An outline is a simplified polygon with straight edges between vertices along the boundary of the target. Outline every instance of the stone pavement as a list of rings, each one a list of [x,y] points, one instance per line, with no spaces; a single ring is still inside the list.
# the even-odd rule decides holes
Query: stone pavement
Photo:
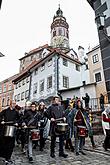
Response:
[[[102,143],[104,139],[104,136],[102,135],[96,135],[98,136],[94,136],[95,141],[97,146],[95,150],[93,148],[92,150],[91,144],[89,138],[86,139],[85,150],[86,155],[79,154],[81,155],[77,156],[73,153],[68,150],[64,151],[67,153],[68,153],[68,158],[62,158],[58,156],[58,142],[56,145],[56,156],[55,158],[51,158],[50,155],[50,148],[49,150],[50,145],[50,141],[48,140],[44,150],[43,152],[39,151],[39,148],[34,149],[33,152],[34,163],[31,164],[34,165],[69,165],[104,165],[110,165],[110,150],[105,152],[102,146]],[[28,162],[27,155],[22,153],[20,150],[20,147],[16,146],[13,153],[12,158],[13,161],[13,165],[29,165],[30,163]],[[0,165],[4,165],[3,161],[0,161]]]

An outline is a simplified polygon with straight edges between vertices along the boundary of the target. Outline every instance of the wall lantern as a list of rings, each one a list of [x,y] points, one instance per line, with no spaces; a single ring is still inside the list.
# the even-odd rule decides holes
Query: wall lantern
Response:
[[[105,20],[106,14],[105,16],[102,12],[102,14],[97,14],[96,19],[95,17],[95,21],[97,25],[97,27],[99,31],[103,31],[104,34],[107,40],[110,42],[110,38],[107,33],[106,31],[105,24]]]

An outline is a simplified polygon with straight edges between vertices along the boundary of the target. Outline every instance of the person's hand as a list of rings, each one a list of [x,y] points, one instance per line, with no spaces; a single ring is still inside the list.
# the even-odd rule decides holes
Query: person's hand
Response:
[[[64,122],[66,122],[66,118],[64,116],[63,118]]]
[[[25,126],[24,124],[24,128],[27,128],[26,124]]]
[[[54,122],[56,120],[53,118],[51,118],[51,122]]]
[[[18,123],[13,124],[16,126],[18,126]]]
[[[5,124],[4,120],[3,122],[2,120],[1,124]]]

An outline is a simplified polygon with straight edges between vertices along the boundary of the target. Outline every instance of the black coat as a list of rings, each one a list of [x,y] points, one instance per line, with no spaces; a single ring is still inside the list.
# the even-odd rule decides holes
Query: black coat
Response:
[[[4,110],[1,112],[0,113],[0,122],[3,120],[6,122],[12,121],[14,123],[18,122],[19,118],[19,114],[15,109],[11,110],[9,106],[8,108]]]
[[[57,119],[65,117],[65,112],[63,106],[56,104],[51,104],[53,105],[49,106],[45,112],[46,117],[50,120],[51,120],[51,118]],[[56,122],[51,122],[50,127],[50,133],[51,135],[55,135]]]

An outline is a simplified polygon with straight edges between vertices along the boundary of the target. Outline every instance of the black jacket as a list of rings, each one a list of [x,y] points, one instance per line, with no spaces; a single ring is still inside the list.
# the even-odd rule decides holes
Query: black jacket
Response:
[[[1,112],[0,113],[0,122],[3,120],[6,122],[12,121],[14,123],[18,122],[19,118],[19,114],[15,109],[11,110],[9,106],[8,108],[4,110]]]

